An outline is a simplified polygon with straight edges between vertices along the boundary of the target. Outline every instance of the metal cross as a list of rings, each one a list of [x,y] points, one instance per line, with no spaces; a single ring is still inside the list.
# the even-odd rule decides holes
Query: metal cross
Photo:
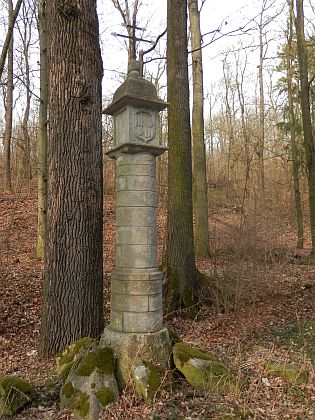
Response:
[[[126,38],[132,41],[133,53],[133,54],[132,58],[136,60],[136,44],[137,40],[139,42],[153,43],[151,42],[153,41],[142,38],[138,38],[136,35],[136,30],[144,30],[144,28],[139,28],[141,27],[136,26],[136,19],[134,16],[132,25],[126,25],[127,28],[132,28],[132,36],[115,33],[112,33],[112,35],[120,37]]]

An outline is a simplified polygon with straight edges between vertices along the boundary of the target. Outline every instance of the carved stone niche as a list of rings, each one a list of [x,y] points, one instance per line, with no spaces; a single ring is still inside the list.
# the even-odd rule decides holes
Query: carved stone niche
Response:
[[[158,145],[158,112],[147,108],[143,108],[133,107],[132,105],[128,105],[122,109],[114,116],[114,147],[118,147],[126,143],[143,143],[153,145]]]

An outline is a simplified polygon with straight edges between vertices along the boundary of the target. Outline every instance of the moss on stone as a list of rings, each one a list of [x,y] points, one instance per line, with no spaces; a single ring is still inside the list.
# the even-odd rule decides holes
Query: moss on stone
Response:
[[[87,349],[89,349],[91,346],[95,341],[95,339],[89,337],[85,337],[72,343],[62,354],[58,359],[58,362],[61,367],[65,364],[71,363],[82,348]]]
[[[104,407],[109,404],[115,401],[115,397],[113,393],[109,388],[105,387],[101,388],[95,394],[101,405]]]
[[[75,391],[75,389],[70,381],[63,386],[61,391],[62,395],[63,395],[67,398],[71,398]]]
[[[293,383],[298,384],[303,384],[307,383],[309,375],[308,371],[301,367],[291,364],[286,364],[282,365],[276,364],[266,364],[265,369],[270,375],[277,377],[281,377]]]
[[[215,356],[207,353],[200,349],[192,347],[184,343],[178,343],[173,348],[173,354],[175,366],[185,377],[190,384],[200,390],[233,390],[237,389],[235,376],[229,368]]]
[[[217,356],[211,355],[200,349],[195,347],[189,346],[188,344],[181,342],[178,343],[174,345],[173,351],[176,351],[177,358],[184,363],[186,363],[189,359],[194,358],[198,358],[204,360],[214,361],[218,361],[220,360],[216,357]]]
[[[29,402],[34,396],[34,392],[32,386],[26,381],[20,378],[13,376],[8,376],[0,378],[0,413],[10,416],[14,415],[17,411]]]
[[[62,387],[61,392],[61,402],[63,406],[68,408],[74,412],[74,413],[78,413],[81,418],[85,418],[88,414],[90,406],[89,400],[89,396],[85,393],[79,390],[73,386],[71,382],[68,382]]]
[[[65,382],[70,372],[77,366],[84,354],[90,350],[95,341],[94,339],[89,337],[85,337],[85,338],[78,340],[70,345],[57,359],[58,370],[59,376],[62,382]]]
[[[98,374],[113,374],[115,366],[115,360],[112,348],[106,347],[100,347],[88,352],[85,356],[81,361],[78,366],[74,371],[75,374],[79,376],[89,376],[95,369]]]
[[[172,346],[174,346],[176,344],[181,342],[181,340],[177,333],[172,329],[168,329],[168,331],[170,339]]]
[[[147,361],[143,361],[143,363],[146,368],[148,372],[147,391],[147,397],[148,399],[152,399],[160,387],[162,379],[162,373],[160,368],[156,365],[152,363]]]

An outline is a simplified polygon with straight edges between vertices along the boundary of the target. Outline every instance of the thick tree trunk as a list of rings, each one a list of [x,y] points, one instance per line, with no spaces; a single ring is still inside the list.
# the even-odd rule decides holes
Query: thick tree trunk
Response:
[[[189,0],[189,11],[192,55],[193,87],[192,131],[193,147],[193,204],[195,223],[195,253],[197,257],[206,258],[210,256],[209,241],[208,208],[206,173],[206,160],[204,138],[204,109],[203,96],[204,92],[203,87],[203,69],[201,43],[200,20],[200,13],[198,7],[198,0]]]
[[[168,99],[170,104],[168,112],[168,144],[169,148],[168,159],[168,223],[166,261],[166,271],[168,282],[165,297],[166,308],[171,311],[196,304],[198,292],[197,281],[197,271],[195,266],[194,251],[192,203],[192,171],[191,140],[189,106],[188,64],[187,57],[187,1],[179,0],[168,0],[167,35],[167,59]]]
[[[79,0],[75,2],[51,0],[46,4],[49,83],[49,94],[48,203],[47,246],[43,293],[44,303],[43,308],[41,334],[41,349],[43,354],[51,355],[61,351],[71,342],[82,337],[89,336],[96,337],[101,333],[103,325],[102,220],[102,154],[101,131],[101,88],[102,66],[99,44],[99,35],[96,8],[96,0]]]
[[[13,80],[13,33],[8,44],[7,55],[7,85],[5,103],[5,129],[3,137],[3,174],[4,188],[10,191],[12,190],[11,171],[11,147],[12,131],[13,109],[13,91],[14,87]],[[10,23],[12,21],[13,11],[13,4],[12,0],[8,0],[8,19]]]
[[[47,110],[48,95],[47,52],[46,16],[46,0],[39,0],[39,29],[40,51],[40,93],[39,116],[38,150],[38,160],[37,164],[38,176],[38,210],[37,234],[36,255],[41,260],[45,260],[46,248],[47,214],[47,147],[48,143],[47,122],[48,115]]]
[[[296,7],[297,11],[296,20],[297,44],[298,50],[298,57],[300,76],[300,92],[302,116],[303,125],[304,141],[308,173],[309,201],[310,220],[312,244],[311,254],[315,259],[315,151],[314,142],[311,119],[310,108],[309,83],[308,74],[308,55],[305,42],[304,25],[304,21],[303,0],[296,0]]]

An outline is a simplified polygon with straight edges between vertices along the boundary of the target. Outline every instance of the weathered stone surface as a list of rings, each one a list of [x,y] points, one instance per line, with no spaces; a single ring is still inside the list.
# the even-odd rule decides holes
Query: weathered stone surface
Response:
[[[160,308],[159,310],[150,312],[123,312],[123,331],[133,333],[149,333],[158,331],[162,328],[163,322],[163,318],[162,309]]]
[[[149,309],[149,296],[142,296],[130,295],[132,296],[117,294],[113,294],[111,302],[111,307],[115,310],[123,312],[147,312]]]
[[[119,207],[142,207],[147,205],[147,193],[143,191],[128,191],[124,188],[126,188],[126,183],[125,185],[124,183],[123,188],[116,189],[116,208]]]
[[[136,295],[157,295],[162,293],[162,287],[161,282],[155,280],[153,281],[149,280],[145,281],[136,281],[132,280],[122,281],[118,280],[113,282],[111,287],[111,291],[113,295],[117,293],[118,294],[124,295],[126,294],[131,296]]]
[[[117,267],[112,271],[111,276],[112,280],[117,281],[115,280],[126,281],[145,281],[149,280],[154,281],[162,281],[162,273],[156,268],[129,268]]]
[[[118,155],[116,162],[117,166],[126,165],[155,165],[155,158],[152,154],[148,153],[145,152],[145,149],[143,153],[131,154],[124,153],[119,156]]]
[[[150,176],[149,176],[128,175],[127,177],[126,175],[126,189],[130,191],[156,191],[156,178],[151,176]]]
[[[118,226],[116,233],[116,243],[120,245],[157,245],[157,236],[156,232],[153,228],[149,227],[144,227],[122,226]]]
[[[132,374],[132,378],[135,385],[135,389],[137,393],[143,396],[145,400],[149,400],[153,399],[156,394],[161,387],[162,377],[162,372],[160,367],[150,362],[143,361],[134,368]]]
[[[116,222],[117,226],[138,226],[136,227],[146,226],[150,227],[156,223],[156,208],[150,207],[145,207],[141,208],[137,207],[117,207],[116,210]]]
[[[190,384],[197,389],[206,391],[221,390],[232,390],[236,388],[236,382],[235,377],[231,370],[222,362],[216,357],[202,350],[190,346],[182,342],[173,345],[173,357],[176,368],[182,373]]]
[[[119,332],[106,327],[100,341],[101,345],[108,345],[113,349],[117,357],[117,377],[119,385],[122,388],[127,385],[132,385],[133,381],[130,383],[132,373],[136,367],[140,365],[145,361],[154,365],[158,368],[163,375],[169,367],[171,350],[171,345],[167,329],[165,328],[153,333],[131,333]]]
[[[159,311],[162,306],[162,293],[150,296],[149,297],[149,306],[148,310],[151,311]]]
[[[129,175],[130,176],[138,176],[155,177],[156,175],[156,168],[154,163],[153,162],[149,164],[135,165],[128,164],[126,165],[122,165],[118,166],[117,171],[117,176]]]
[[[125,245],[117,244],[116,249],[116,267],[137,268],[156,267],[157,263],[156,254],[156,245]]]
[[[34,398],[34,392],[31,384],[24,380],[20,378],[13,376],[6,376],[0,378],[0,415],[8,416],[12,416]]]
[[[269,374],[276,377],[280,377],[286,379],[291,382],[299,385],[304,384],[308,382],[309,372],[305,368],[298,366],[294,364],[278,364],[266,364],[265,369]]]
[[[80,419],[98,420],[101,409],[108,404],[114,402],[118,397],[119,393],[117,383],[114,375],[115,363],[114,355],[112,349],[108,347],[101,347],[93,346],[83,355],[78,363],[75,367],[69,374],[60,392],[60,400],[61,406],[69,409]]]

